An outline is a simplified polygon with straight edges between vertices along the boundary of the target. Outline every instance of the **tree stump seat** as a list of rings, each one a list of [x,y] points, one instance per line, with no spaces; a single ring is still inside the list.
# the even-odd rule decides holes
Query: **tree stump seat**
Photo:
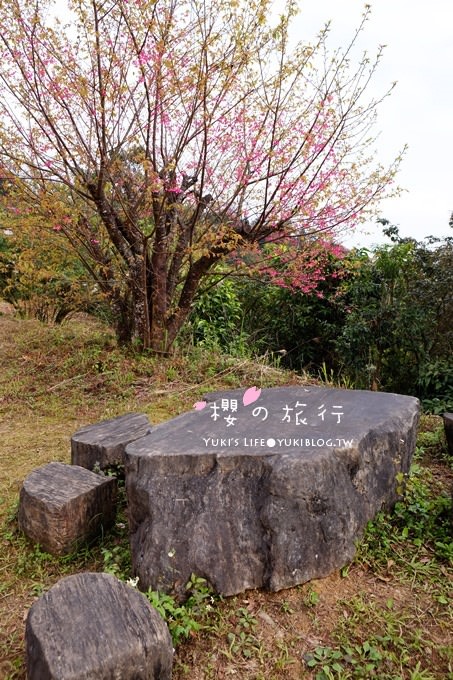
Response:
[[[33,604],[27,616],[25,638],[28,679],[34,680],[171,680],[173,651],[171,636],[164,620],[141,593],[109,574],[85,572],[63,578]]]
[[[151,425],[146,415],[138,413],[131,413],[80,428],[71,438],[71,463],[92,470],[97,466],[103,470],[111,466],[123,465],[125,448],[130,443],[148,434],[151,430]]]
[[[43,550],[54,555],[66,554],[72,551],[81,543],[99,534],[113,523],[116,515],[116,494],[117,484],[115,478],[98,475],[82,467],[58,462],[52,462],[34,470],[25,480],[20,493],[19,508],[19,525],[23,532],[35,543],[39,543]]]

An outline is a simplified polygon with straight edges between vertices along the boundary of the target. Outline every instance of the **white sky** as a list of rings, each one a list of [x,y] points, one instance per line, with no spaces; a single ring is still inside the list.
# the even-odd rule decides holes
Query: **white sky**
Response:
[[[397,81],[397,85],[392,94],[381,106],[376,129],[380,134],[378,146],[380,159],[383,163],[395,157],[405,144],[409,146],[398,177],[398,184],[406,190],[401,196],[381,203],[381,216],[400,227],[400,234],[421,240],[428,235],[440,237],[453,236],[453,230],[447,225],[453,208],[453,0],[370,0],[372,12],[359,46],[374,55],[379,45],[387,45],[377,74],[370,87],[376,94],[385,91],[392,82]],[[294,26],[297,39],[312,39],[329,18],[332,22],[329,43],[333,48],[346,44],[359,24],[365,4],[362,0],[299,0],[300,11]],[[356,235],[347,241],[348,245],[369,246],[373,243],[386,241],[379,226],[371,223],[368,235]]]

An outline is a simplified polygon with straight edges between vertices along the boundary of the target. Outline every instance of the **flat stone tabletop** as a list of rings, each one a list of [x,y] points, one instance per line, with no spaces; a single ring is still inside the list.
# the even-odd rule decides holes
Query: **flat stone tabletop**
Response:
[[[262,390],[247,389],[211,394],[195,404],[193,410],[154,428],[150,434],[127,445],[125,456],[133,567],[142,587],[170,591],[181,589],[193,573],[206,578],[219,593],[229,595],[260,586],[274,591],[325,576],[344,565],[354,556],[355,544],[367,523],[384,506],[391,507],[397,498],[398,474],[408,472],[415,444],[419,405],[416,398],[393,394],[312,386]]]
[[[418,400],[412,397],[388,393],[311,386],[307,387],[289,387],[263,389],[254,403],[243,405],[245,390],[211,393],[205,396],[206,405],[154,427],[150,434],[127,446],[128,456],[180,455],[199,455],[203,453],[254,455],[259,454],[308,454],[319,449],[342,449],[355,447],[364,435],[405,417],[414,407],[418,410]]]

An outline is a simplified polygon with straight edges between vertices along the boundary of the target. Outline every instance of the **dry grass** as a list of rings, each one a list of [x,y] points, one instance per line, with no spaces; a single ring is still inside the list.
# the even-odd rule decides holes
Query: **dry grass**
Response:
[[[0,377],[0,542],[0,680],[24,679],[23,650],[24,617],[33,600],[63,575],[85,569],[103,569],[102,553],[99,546],[67,559],[51,558],[27,543],[17,530],[15,512],[20,484],[32,469],[51,460],[70,461],[70,435],[84,424],[131,411],[146,412],[152,422],[159,422],[185,411],[207,391],[252,385],[267,386],[302,382],[301,378],[258,362],[217,356],[198,350],[163,359],[122,352],[117,347],[109,330],[91,319],[75,319],[60,327],[46,327],[35,321],[20,321],[5,313],[0,316],[0,353],[2,369]],[[451,564],[436,560],[427,549],[413,569],[369,553],[343,572],[275,595],[255,591],[214,603],[205,611],[203,629],[177,648],[173,678],[196,680],[240,678],[245,680],[314,678],[323,671],[321,662],[312,671],[305,662],[316,649],[324,650],[327,678],[366,678],[423,680],[453,678],[451,655],[451,631],[453,616],[448,598],[452,579]],[[444,487],[450,469],[442,457],[432,462],[426,455],[439,489]],[[368,652],[362,648],[366,641],[382,657],[377,671],[366,669]],[[124,540],[119,531],[109,539],[114,546]],[[439,427],[439,418],[426,421],[427,429]],[[334,669],[336,653],[343,668],[342,674]],[[353,661],[343,647],[354,645]],[[412,553],[401,546],[404,558],[410,561]]]

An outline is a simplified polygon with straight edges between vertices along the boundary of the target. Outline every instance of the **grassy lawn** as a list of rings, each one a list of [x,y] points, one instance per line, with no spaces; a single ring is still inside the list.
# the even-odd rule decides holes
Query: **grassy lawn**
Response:
[[[170,598],[151,593],[150,598],[168,619],[176,646],[174,680],[228,678],[245,680],[374,678],[420,680],[453,679],[452,636],[453,628],[451,502],[449,495],[453,477],[443,438],[441,418],[423,416],[413,470],[403,498],[390,518],[381,514],[367,530],[353,563],[328,578],[274,594],[253,591],[231,598],[220,599],[212,595],[203,581],[194,578],[189,590],[190,599],[180,607]],[[188,410],[208,390],[256,385],[262,387],[303,382],[302,378],[260,362],[222,356],[197,348],[162,359],[119,350],[109,329],[88,318],[76,318],[56,328],[14,318],[6,312],[0,315],[0,545],[0,680],[24,678],[24,620],[31,603],[62,576],[82,570],[105,570],[124,578],[130,577],[127,535],[127,508],[122,507],[115,529],[98,544],[63,558],[53,558],[27,542],[18,530],[16,520],[18,494],[23,478],[35,468],[50,461],[70,462],[70,437],[80,426],[132,411],[145,412],[154,424]]]

